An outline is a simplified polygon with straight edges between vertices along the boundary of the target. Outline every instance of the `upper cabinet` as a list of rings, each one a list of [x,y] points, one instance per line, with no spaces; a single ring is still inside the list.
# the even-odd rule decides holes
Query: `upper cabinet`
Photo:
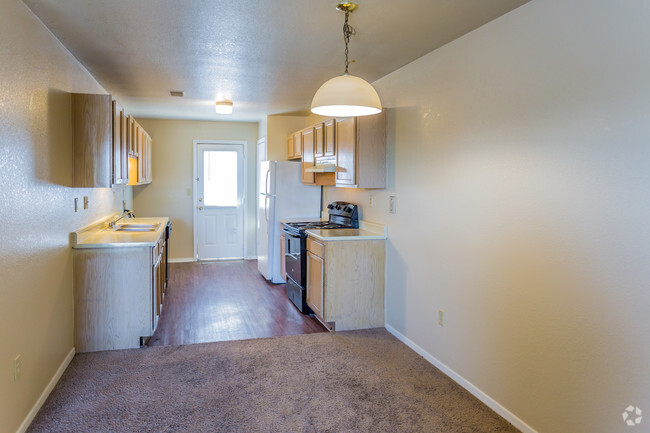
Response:
[[[386,116],[383,112],[376,115],[353,118],[336,119],[336,186],[360,188],[386,188]]]
[[[287,158],[290,160],[294,158],[295,149],[294,146],[294,134],[292,134],[287,137]]]
[[[302,150],[302,182],[306,184],[315,184],[315,177],[314,172],[310,171],[309,169],[313,168],[315,164],[314,154],[315,142],[314,132],[315,128],[312,126],[301,131]]]
[[[151,183],[151,138],[137,124],[133,118],[127,115],[121,105],[109,95],[101,95],[72,93],[71,97],[72,115],[72,135],[73,157],[72,187],[100,187],[107,188],[117,185],[134,184],[134,180],[130,178],[131,159],[141,160],[137,147],[142,140],[137,138],[134,131],[136,125],[146,136],[145,154],[143,183]]]
[[[386,114],[384,112],[371,116],[330,119],[288,136],[288,148],[295,147],[296,140],[302,144],[303,179],[303,183],[322,185],[332,185],[351,188],[386,188]],[[299,157],[295,153],[291,159]]]
[[[113,99],[112,104],[113,123],[112,121],[112,141],[113,163],[113,185],[128,184],[128,118],[120,104]]]
[[[138,185],[147,184],[152,182],[152,172],[151,168],[152,152],[152,140],[148,133],[132,117],[130,123],[131,127],[130,134],[131,140],[129,148],[129,185]]]
[[[73,93],[71,97],[72,109],[72,130],[73,162],[72,187],[108,187],[126,183],[124,174],[124,165],[125,161],[122,152],[126,148],[126,144],[122,145],[122,117],[120,104],[114,104],[110,95],[103,95],[81,94]]]

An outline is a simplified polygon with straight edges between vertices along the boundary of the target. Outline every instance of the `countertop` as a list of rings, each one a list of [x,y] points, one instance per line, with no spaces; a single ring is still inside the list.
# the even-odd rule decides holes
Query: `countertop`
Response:
[[[359,222],[360,228],[356,229],[312,229],[306,230],[308,236],[321,241],[350,241],[373,240],[387,240],[387,233],[386,226],[380,224],[362,220]]]
[[[124,218],[117,224],[160,224],[157,230],[144,232],[122,231],[107,230],[104,225],[115,216],[111,216],[81,229],[71,234],[72,248],[105,248],[128,247],[141,247],[154,246],[160,237],[169,221],[169,218],[165,217],[129,218]]]

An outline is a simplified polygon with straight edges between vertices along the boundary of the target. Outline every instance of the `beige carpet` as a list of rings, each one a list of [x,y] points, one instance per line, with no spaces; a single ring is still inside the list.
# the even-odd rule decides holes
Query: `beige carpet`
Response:
[[[80,354],[76,356],[30,427],[29,432],[363,432],[473,433],[518,432],[516,429],[383,329],[325,334],[315,334],[264,339]]]

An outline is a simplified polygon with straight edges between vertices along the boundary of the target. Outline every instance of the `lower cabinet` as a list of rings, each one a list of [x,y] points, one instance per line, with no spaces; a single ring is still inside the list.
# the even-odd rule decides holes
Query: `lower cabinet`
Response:
[[[318,241],[307,237],[307,303],[321,322],[330,330],[343,330],[360,329],[384,326],[385,240]]]
[[[286,239],[284,234],[281,234],[280,239],[280,247],[281,251],[280,256],[281,260],[281,275],[282,279],[286,281],[287,280],[286,273],[287,275],[286,268],[285,254],[286,250]]]
[[[143,342],[154,333],[161,312],[164,293],[166,287],[167,261],[166,251],[168,230],[165,229],[154,247],[145,247],[83,248],[73,250],[73,273],[75,328],[75,348],[77,353],[140,347]]]

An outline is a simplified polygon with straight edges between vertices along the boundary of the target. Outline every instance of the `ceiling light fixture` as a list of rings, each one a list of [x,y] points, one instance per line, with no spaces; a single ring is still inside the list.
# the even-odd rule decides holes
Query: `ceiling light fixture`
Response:
[[[233,101],[224,100],[222,101],[217,101],[216,104],[216,113],[219,114],[232,114],[233,110]]]
[[[379,113],[382,109],[380,99],[376,91],[371,84],[364,80],[348,73],[349,62],[348,47],[350,36],[355,33],[354,29],[348,25],[349,14],[358,8],[357,4],[349,2],[340,2],[337,6],[338,10],[345,13],[345,19],[343,30],[345,45],[345,70],[344,74],[326,81],[317,91],[312,101],[311,111],[319,115],[337,117],[349,117],[370,115]]]

